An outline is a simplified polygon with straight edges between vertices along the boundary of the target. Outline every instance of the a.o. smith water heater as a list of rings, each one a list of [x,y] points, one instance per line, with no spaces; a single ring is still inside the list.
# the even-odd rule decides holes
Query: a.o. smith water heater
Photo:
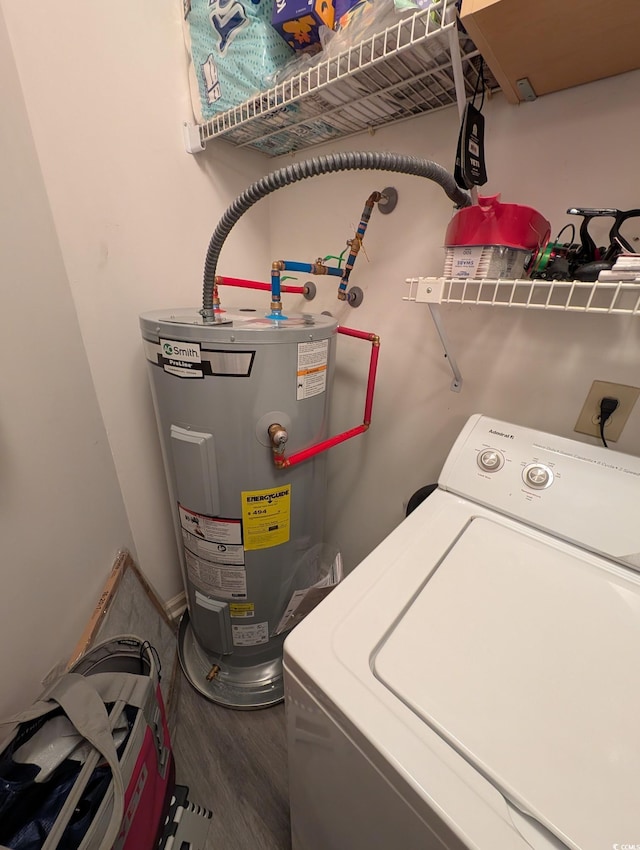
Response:
[[[226,312],[223,323],[207,324],[195,310],[159,311],[143,315],[140,319],[170,491],[174,507],[189,613],[182,623],[179,649],[184,670],[193,684],[213,701],[239,708],[258,708],[282,699],[281,654],[285,633],[279,629],[292,594],[305,588],[322,567],[326,455],[321,453],[298,465],[279,467],[274,461],[274,447],[284,433],[289,451],[316,444],[327,436],[330,394],[335,358],[337,321],[326,315],[297,315],[275,322],[264,318],[264,311],[242,310]]]

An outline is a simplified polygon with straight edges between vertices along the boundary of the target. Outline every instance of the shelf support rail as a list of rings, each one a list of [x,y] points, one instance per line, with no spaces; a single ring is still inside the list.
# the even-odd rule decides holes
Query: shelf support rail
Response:
[[[409,295],[402,300],[427,303],[429,308],[432,319],[444,351],[444,355],[454,376],[450,388],[454,392],[460,392],[463,384],[463,379],[443,323],[440,308],[444,289],[445,279],[408,278],[405,283],[409,284]]]
[[[463,379],[455,357],[452,351],[451,344],[445,331],[441,315],[439,304],[429,302],[428,306],[437,332],[443,348],[445,357],[453,374],[453,379],[450,388],[453,392],[460,392],[462,387]]]
[[[451,62],[455,86],[457,105],[460,120],[462,120],[466,104],[466,92],[464,74],[460,49],[458,32],[456,27],[453,27],[448,30],[447,34],[449,42]]]

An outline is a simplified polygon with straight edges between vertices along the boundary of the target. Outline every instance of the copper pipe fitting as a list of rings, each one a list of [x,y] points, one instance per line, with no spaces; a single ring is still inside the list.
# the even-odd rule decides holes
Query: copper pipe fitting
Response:
[[[217,677],[219,673],[221,668],[217,665],[214,664],[207,675],[206,678],[207,681],[210,682]]]

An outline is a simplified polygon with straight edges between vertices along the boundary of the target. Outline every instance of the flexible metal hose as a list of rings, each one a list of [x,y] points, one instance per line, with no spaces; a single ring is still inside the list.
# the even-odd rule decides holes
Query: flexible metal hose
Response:
[[[435,162],[411,156],[381,152],[342,152],[315,158],[296,163],[270,173],[253,184],[234,200],[220,220],[211,238],[205,259],[202,314],[206,320],[213,318],[213,291],[218,261],[224,242],[235,224],[256,202],[276,190],[309,177],[345,170],[370,170],[396,172],[422,177],[438,183],[453,202],[460,207],[471,205],[469,194],[458,187],[453,176]]]

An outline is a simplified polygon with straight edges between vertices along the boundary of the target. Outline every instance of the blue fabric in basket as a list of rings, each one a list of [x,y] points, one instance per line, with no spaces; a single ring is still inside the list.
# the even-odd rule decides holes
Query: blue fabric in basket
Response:
[[[190,8],[186,17],[191,43],[191,55],[199,92],[202,117],[206,120],[252,97],[269,86],[269,78],[291,58],[292,51],[270,24],[274,0],[190,0]]]
[[[39,771],[35,765],[14,762],[12,756],[21,744],[30,737],[50,719],[61,714],[61,710],[55,710],[50,714],[31,723],[22,725],[16,737],[0,755],[0,843],[12,850],[40,850],[60,812],[80,772],[83,764],[72,759],[65,759],[54,771],[47,781],[40,783],[35,781]],[[94,770],[89,778],[72,817],[57,846],[58,850],[77,850],[99,808],[111,781],[111,769],[102,762]],[[128,729],[127,736],[118,749],[118,756],[122,757],[137,711],[128,705],[125,709]]]

